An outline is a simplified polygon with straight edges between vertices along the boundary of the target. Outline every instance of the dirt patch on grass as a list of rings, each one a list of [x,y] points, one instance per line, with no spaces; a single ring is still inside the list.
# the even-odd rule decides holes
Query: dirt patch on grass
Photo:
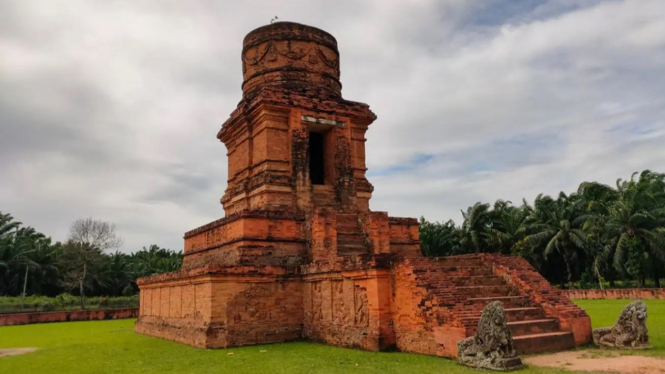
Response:
[[[37,348],[10,348],[8,349],[0,349],[0,358],[7,356],[11,356],[24,354],[33,352],[37,350]]]
[[[628,374],[665,374],[665,359],[651,357],[632,355],[620,355],[614,352],[598,351],[568,351],[554,354],[545,355],[530,357],[525,360],[527,364],[535,366],[560,368],[572,371],[601,371]]]

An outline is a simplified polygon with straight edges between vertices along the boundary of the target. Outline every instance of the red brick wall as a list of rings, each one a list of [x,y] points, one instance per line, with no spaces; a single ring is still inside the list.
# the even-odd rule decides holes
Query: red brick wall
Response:
[[[338,272],[305,277],[303,301],[304,317],[304,325],[303,336],[308,339],[334,345],[376,351],[395,345],[393,329],[390,323],[391,318],[390,279],[388,270],[368,270],[362,271]]]
[[[226,327],[226,331],[221,331],[216,335],[210,334],[209,346],[222,347],[274,343],[299,339],[302,335],[303,315],[302,284],[298,278],[278,281],[268,278],[262,279],[254,279],[252,283],[237,282],[217,283],[213,284],[213,312],[212,321]]]
[[[392,315],[397,347],[400,351],[431,355],[441,354],[441,347],[435,340],[432,325],[423,310],[433,307],[425,305],[427,298],[427,291],[418,286],[411,266],[402,262],[395,265],[392,270],[392,285],[394,289],[392,297]]]
[[[389,236],[391,253],[394,253],[406,257],[422,257],[422,255],[419,238],[419,225],[417,219],[413,218],[393,217],[389,217],[389,224],[390,232]]]
[[[460,288],[451,280],[450,276],[462,278],[478,274],[469,271],[467,265],[478,265],[479,260],[476,255],[470,259],[460,256],[440,258],[432,258],[412,256],[407,257],[396,263],[393,269],[393,284],[394,288],[393,315],[398,348],[403,351],[432,355],[451,357],[457,357],[457,342],[473,333],[478,321],[467,317],[479,316],[483,305],[471,305],[466,300],[471,297],[484,295],[470,295],[467,290]]]
[[[570,299],[665,299],[665,288],[656,289],[642,288],[634,288],[632,289],[608,289],[602,290],[598,289],[582,290],[562,290],[562,293],[566,294]]]
[[[140,315],[168,318],[189,319],[200,318],[206,320],[210,320],[210,284],[202,283],[185,282],[178,284],[164,284],[157,287],[144,288],[141,292],[141,302]]]
[[[395,340],[391,320],[391,284],[388,270],[368,269],[361,270],[318,272],[301,276],[281,273],[278,268],[218,268],[209,270],[218,274],[196,274],[192,271],[153,277],[151,283],[141,282],[141,315],[136,326],[136,332],[207,348],[217,348],[288,341],[303,338],[341,346],[373,350],[379,350],[395,345]],[[187,278],[187,273],[195,276]]]
[[[245,213],[234,216],[227,217],[191,231],[185,234],[185,254],[194,253],[199,251],[217,248],[234,243],[242,239],[249,240],[264,240],[268,239],[280,241],[297,240],[302,238],[301,227],[303,221],[294,215],[265,212],[259,213]]]
[[[204,268],[179,271],[142,279],[138,282],[141,289],[141,313],[136,325],[137,332],[205,348],[219,348],[252,344],[260,344],[293,340],[301,337],[303,318],[301,282],[299,278],[285,273],[283,268],[265,267],[246,267],[222,268],[217,265]]]
[[[213,264],[228,266],[249,264],[258,266],[279,265],[293,266],[304,263],[307,256],[306,242],[302,229],[304,219],[303,215],[275,212],[243,212],[208,224],[185,234],[185,256],[183,262],[183,269],[191,268]]]
[[[0,326],[21,325],[25,324],[44,323],[56,322],[79,321],[119,319],[136,318],[139,313],[139,308],[124,308],[120,309],[90,310],[63,311],[27,313],[7,314],[0,314]]]

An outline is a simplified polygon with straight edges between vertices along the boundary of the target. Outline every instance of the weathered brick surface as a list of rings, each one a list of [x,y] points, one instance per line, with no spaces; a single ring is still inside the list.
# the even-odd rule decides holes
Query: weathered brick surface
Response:
[[[628,289],[606,289],[602,290],[598,289],[592,289],[584,290],[580,289],[568,290],[561,290],[562,293],[566,295],[571,299],[665,299],[665,289],[660,288],[656,289],[652,288],[630,288]]]
[[[403,263],[399,263],[391,270],[393,291],[391,309],[397,348],[403,351],[431,355],[441,355],[443,348],[436,341],[435,337],[434,326],[438,326],[428,313],[427,309],[431,303],[425,288],[418,285],[413,268]],[[458,334],[460,339],[467,336],[463,333]]]
[[[372,212],[368,205],[374,188],[366,178],[365,149],[367,128],[377,118],[367,105],[342,99],[337,42],[329,33],[303,25],[280,22],[254,30],[245,38],[243,52],[243,98],[217,134],[228,150],[228,185],[221,200],[226,217],[185,233],[185,256],[182,270],[140,279],[141,307],[135,331],[200,347],[215,348],[305,339],[367,350],[379,350],[396,347],[404,351],[446,356],[456,356],[457,341],[472,334],[483,306],[491,298],[503,298],[507,305],[518,306],[508,314],[515,322],[548,314],[559,319],[511,326],[519,334],[552,330],[562,320],[575,332],[580,318],[589,318],[568,304],[554,305],[559,298],[543,296],[550,286],[527,265],[498,257],[463,257],[451,259],[428,259],[421,256],[417,219],[392,217],[384,212]],[[312,133],[322,134],[323,184],[311,184],[309,138]],[[563,333],[560,338],[542,339],[543,346],[563,348],[571,334]],[[537,308],[516,308],[528,303],[539,304]],[[532,337],[524,345],[534,346]]]
[[[302,290],[302,283],[298,280],[268,280],[255,283],[240,282],[215,284],[212,302],[215,306],[213,320],[224,323],[227,331],[221,331],[211,339],[220,341],[211,345],[217,347],[235,346],[281,342],[298,339],[302,336],[303,311]]]
[[[390,315],[390,292],[389,275],[387,270],[373,270],[369,271],[345,272],[330,274],[317,274],[305,277],[304,288],[304,305],[305,315],[303,336],[308,339],[346,347],[352,347],[370,350],[379,350],[395,344],[392,329],[389,325]]]
[[[139,283],[141,290],[141,309],[137,327],[138,332],[201,347],[213,348],[275,342],[297,339],[302,335],[302,283],[293,269],[267,266],[263,267],[248,266],[224,267],[215,264],[203,267],[180,271],[141,279]]]
[[[8,314],[0,314],[0,326],[21,325],[27,324],[42,323],[98,320],[119,319],[136,318],[139,314],[138,308],[122,308],[118,309],[88,310],[59,311],[49,312],[18,313]]]
[[[242,59],[243,63],[243,92],[247,94],[254,90],[267,87],[308,88],[319,88],[330,91],[332,94],[341,95],[341,90],[339,60],[339,54],[335,38],[327,32],[313,27],[289,23],[276,23],[256,29],[248,34],[243,41]]]

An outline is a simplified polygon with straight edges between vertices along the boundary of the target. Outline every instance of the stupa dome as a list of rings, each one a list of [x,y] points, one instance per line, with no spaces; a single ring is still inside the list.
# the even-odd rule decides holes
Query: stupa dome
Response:
[[[251,31],[244,39],[242,54],[243,78],[243,94],[246,95],[257,89],[264,87],[275,87],[296,90],[313,88],[330,90],[334,95],[341,95],[339,56],[336,39],[330,34],[317,28],[292,22],[276,22]]]

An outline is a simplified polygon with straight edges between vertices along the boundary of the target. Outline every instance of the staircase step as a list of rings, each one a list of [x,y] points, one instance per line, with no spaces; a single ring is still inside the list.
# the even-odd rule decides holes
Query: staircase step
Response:
[[[540,319],[536,320],[529,320],[508,322],[507,325],[511,332],[513,337],[546,333],[559,332],[559,322],[555,319]],[[466,324],[468,327],[468,333],[470,337],[477,332],[477,323],[480,318],[473,318],[474,323],[470,325]],[[470,321],[471,319],[468,318],[464,320]]]
[[[529,301],[528,297],[524,296],[496,296],[492,297],[488,297],[470,298],[466,300],[473,304],[479,304],[483,306],[493,301],[499,301],[503,304],[504,308],[513,308],[524,307],[529,306]]]
[[[342,234],[353,233],[362,232],[362,230],[358,225],[348,226],[342,226],[338,225],[335,227],[337,234]]]
[[[358,226],[358,214],[337,214],[336,217],[336,222],[338,227],[341,226]]]
[[[453,284],[460,286],[499,286],[504,284],[504,281],[502,277],[491,275],[485,275],[481,276],[459,276],[449,277]]]
[[[364,240],[344,241],[339,241],[338,239],[337,246],[337,251],[338,255],[343,256],[354,255],[358,255],[369,254],[370,250],[368,243]]]
[[[482,258],[478,257],[454,256],[449,256],[447,257],[440,257],[432,258],[439,262],[441,265],[448,266],[481,266],[485,265]]]
[[[365,242],[365,237],[363,234],[359,233],[354,233],[356,234],[338,234],[337,237],[337,242]]]
[[[369,254],[369,250],[364,248],[341,248],[343,249],[338,249],[337,255],[340,256],[358,256],[367,255]]]
[[[537,320],[532,320],[518,321],[508,322],[507,324],[511,331],[514,336],[520,336],[537,334],[544,333],[557,332],[559,328],[559,321],[556,319],[541,319]]]
[[[529,320],[535,320],[544,319],[544,314],[542,309],[538,307],[519,307],[517,308],[505,308],[505,311],[508,322],[524,321]]]
[[[467,295],[481,297],[504,296],[516,296],[517,292],[512,285],[505,285],[487,286],[458,286],[457,289],[458,292],[462,292]]]
[[[368,247],[369,244],[363,239],[360,239],[356,240],[338,240],[337,242],[337,246],[340,247]]]
[[[440,267],[436,267],[438,271],[445,274],[463,276],[478,276],[493,275],[492,268],[488,267],[480,266],[444,266]]]
[[[517,308],[504,308],[508,323],[517,322],[541,320],[545,319],[542,309],[537,307],[521,307]],[[475,328],[479,322],[482,310],[480,308],[476,310],[467,310],[458,314],[458,316],[462,318],[464,326]]]
[[[314,203],[318,206],[332,206],[336,203],[334,191],[332,187],[330,186],[315,185],[313,190],[312,199]]]
[[[533,354],[551,351],[559,351],[573,349],[576,347],[573,332],[548,332],[550,333],[545,333],[517,336],[513,338],[515,348],[518,355],[525,354]]]

